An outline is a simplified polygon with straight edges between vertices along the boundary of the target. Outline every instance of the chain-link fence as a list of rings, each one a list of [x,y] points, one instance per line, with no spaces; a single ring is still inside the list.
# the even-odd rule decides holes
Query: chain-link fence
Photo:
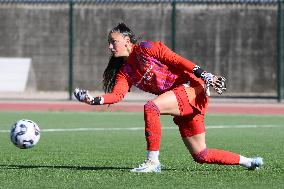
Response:
[[[280,1],[278,1],[278,5],[277,22],[277,97],[279,102],[283,99],[284,93],[284,1],[282,0]]]
[[[0,22],[1,32],[0,57],[5,57],[4,61],[14,63],[5,63],[5,68],[0,64],[0,68],[5,76],[0,83],[2,83],[1,92],[9,92],[7,85],[12,86],[21,83],[26,91],[64,91],[70,95],[73,88],[78,86],[86,89],[98,91],[102,91],[102,75],[109,58],[107,39],[108,32],[119,22],[125,22],[143,40],[157,40],[162,41],[179,54],[189,59],[211,72],[223,75],[228,78],[228,91],[223,97],[244,97],[283,98],[283,21],[283,1],[271,0],[178,0],[174,1],[132,0],[109,1],[105,0],[28,0],[0,0]],[[18,78],[15,69],[20,63],[15,63],[13,58],[31,60],[26,69],[20,69],[17,73],[27,75],[23,80]],[[10,87],[17,92],[21,92],[22,88]]]

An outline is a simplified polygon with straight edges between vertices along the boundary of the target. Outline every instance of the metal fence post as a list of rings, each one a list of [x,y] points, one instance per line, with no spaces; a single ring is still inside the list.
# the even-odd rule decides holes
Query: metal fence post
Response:
[[[283,97],[283,76],[284,78],[283,71],[283,41],[284,43],[283,36],[284,32],[283,31],[283,21],[284,23],[282,10],[283,8],[283,0],[278,0],[278,4],[277,19],[277,99],[280,103]]]
[[[175,50],[176,46],[176,0],[173,0],[172,3],[172,14],[171,18],[172,22],[172,29],[171,27],[172,31],[172,50],[175,51],[176,49]]]
[[[73,39],[74,35],[73,22],[74,22],[73,15],[73,4],[74,6],[73,0],[70,0],[69,3],[69,77],[68,86],[69,96],[69,100],[72,100],[73,86],[73,51],[74,43]]]

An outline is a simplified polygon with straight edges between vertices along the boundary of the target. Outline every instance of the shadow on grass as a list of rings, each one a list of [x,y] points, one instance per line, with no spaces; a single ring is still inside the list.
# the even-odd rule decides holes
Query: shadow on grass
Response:
[[[1,169],[39,169],[43,168],[50,169],[62,169],[79,170],[129,170],[133,168],[127,167],[111,167],[101,166],[103,167],[95,166],[77,166],[59,165],[0,165]]]
[[[97,170],[95,171],[104,170],[129,170],[129,171],[134,168],[132,167],[117,167],[95,166],[77,166],[59,165],[0,165],[0,169],[46,169],[61,169],[78,170]],[[168,169],[166,168],[162,170],[165,171],[178,171],[175,169]]]
[[[129,171],[134,168],[132,167],[125,167],[97,166],[81,166],[61,165],[16,165],[18,164],[12,165],[2,165],[4,164],[0,165],[0,169],[60,169],[79,170],[92,170],[96,171],[105,170],[127,170]],[[189,172],[193,172],[197,173],[202,172],[227,172],[236,171],[236,168],[230,167],[232,168],[227,167],[225,170],[224,167],[204,167],[202,166],[198,168],[183,168],[179,169],[171,168],[162,168],[162,171],[174,171]]]

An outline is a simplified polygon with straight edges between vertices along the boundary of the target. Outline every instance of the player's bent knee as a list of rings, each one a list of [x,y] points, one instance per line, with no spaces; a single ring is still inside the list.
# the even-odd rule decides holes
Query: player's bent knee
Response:
[[[160,111],[158,107],[157,106],[153,101],[150,100],[148,101],[147,102],[144,106],[144,111],[145,113],[152,112],[156,112],[154,113],[160,114]]]
[[[206,158],[208,153],[208,149],[206,147],[204,150],[200,151],[200,152],[195,154],[191,154],[195,162],[202,164],[206,162]]]

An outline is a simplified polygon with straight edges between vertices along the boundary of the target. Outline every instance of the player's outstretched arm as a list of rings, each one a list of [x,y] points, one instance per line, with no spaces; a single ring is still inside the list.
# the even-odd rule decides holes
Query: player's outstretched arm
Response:
[[[76,88],[73,93],[75,97],[78,101],[86,103],[90,105],[100,105],[104,104],[104,98],[102,97],[94,97],[89,94],[88,90],[77,88]]]
[[[88,91],[88,90],[77,88],[74,91],[74,95],[75,97],[78,101],[86,103],[90,105],[96,105],[113,104],[121,101],[130,90],[131,84],[129,83],[128,82],[125,76],[121,74],[117,74],[116,82],[111,92],[107,92],[106,94],[95,97],[91,96]]]
[[[225,81],[226,79],[225,78],[220,76],[216,76],[201,69],[199,66],[192,62],[175,53],[162,43],[161,42],[158,42],[154,43],[147,43],[145,48],[141,49],[148,52],[147,53],[156,58],[160,60],[164,63],[168,65],[176,66],[176,67],[180,66],[185,70],[189,72],[193,72],[194,73],[196,77],[201,78],[205,83],[205,85],[206,95],[210,96],[209,87],[210,86],[219,94],[221,95],[226,89]]]

